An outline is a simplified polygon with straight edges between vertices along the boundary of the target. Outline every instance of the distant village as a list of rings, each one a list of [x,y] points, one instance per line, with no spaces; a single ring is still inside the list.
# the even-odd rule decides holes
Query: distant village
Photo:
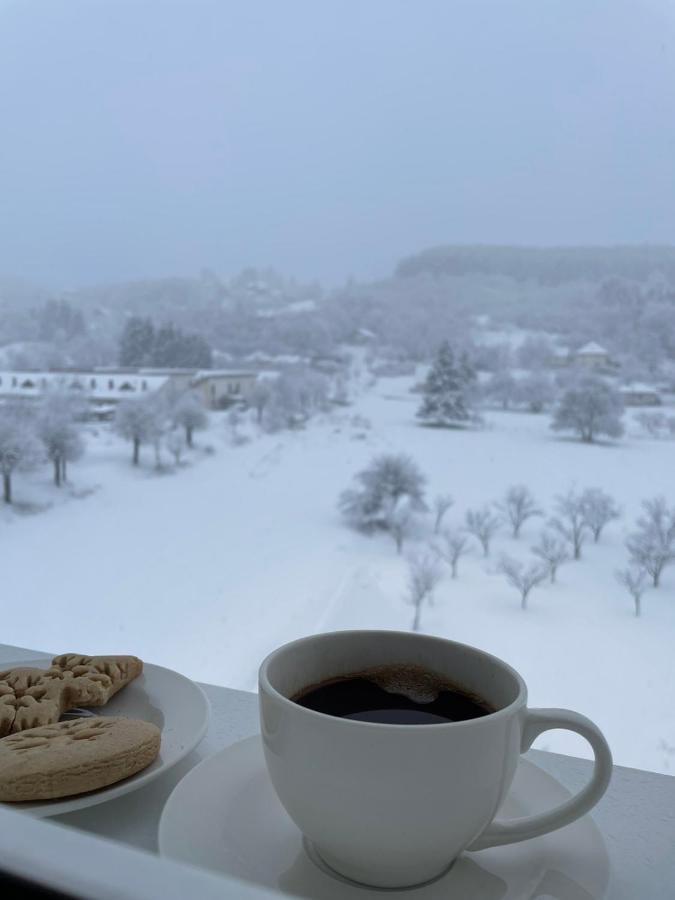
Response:
[[[0,401],[38,399],[49,391],[77,392],[88,401],[91,419],[112,420],[117,403],[130,397],[148,394],[169,394],[189,390],[196,395],[205,409],[218,410],[243,402],[257,380],[269,380],[277,374],[271,366],[272,361],[282,370],[295,368],[301,361],[299,357],[285,356],[273,359],[264,354],[251,354],[247,359],[248,368],[203,369],[131,367],[60,368],[0,370]],[[587,370],[618,380],[621,368],[613,361],[608,350],[594,340],[575,350],[556,350],[547,361],[547,368],[554,370]],[[659,406],[663,403],[659,389],[650,384],[632,383],[618,386],[626,407],[642,407]],[[325,360],[312,360],[312,368],[334,374],[338,366],[335,359]],[[372,369],[377,375],[402,374],[385,363],[374,363]]]
[[[576,351],[560,350],[553,354],[549,360],[550,368],[567,369],[586,369],[610,376],[616,376],[619,372],[619,367],[612,359],[608,350],[598,343],[593,341],[584,345]],[[658,389],[654,386],[641,383],[632,383],[618,387],[626,407],[659,406],[662,402]]]

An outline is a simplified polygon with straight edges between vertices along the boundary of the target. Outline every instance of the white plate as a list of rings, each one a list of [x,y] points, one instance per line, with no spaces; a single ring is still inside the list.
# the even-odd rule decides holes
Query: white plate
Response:
[[[160,666],[144,663],[143,673],[119,692],[105,706],[91,710],[97,715],[136,718],[156,724],[162,731],[160,753],[156,760],[144,770],[122,781],[105,788],[59,800],[4,804],[9,808],[24,811],[39,817],[59,815],[108,801],[140,788],[176,764],[198,744],[207,730],[210,711],[208,700],[200,687],[184,676]],[[51,661],[48,657],[1,664],[2,670],[21,667],[48,668]]]
[[[301,835],[284,810],[276,796],[265,767],[259,735],[233,745],[207,759],[190,771],[177,785],[165,805],[159,827],[159,851],[164,855],[287,894],[317,900],[364,900],[381,897],[383,890],[354,885],[312,862],[304,850]],[[565,900],[598,900],[608,894],[609,862],[603,839],[591,819],[586,817],[558,831],[520,844],[463,854],[441,879],[422,887],[394,891],[398,896],[426,900],[523,900],[530,898]],[[500,812],[500,817],[516,817],[531,814],[555,806],[571,796],[555,779],[527,760],[521,760],[509,795]]]

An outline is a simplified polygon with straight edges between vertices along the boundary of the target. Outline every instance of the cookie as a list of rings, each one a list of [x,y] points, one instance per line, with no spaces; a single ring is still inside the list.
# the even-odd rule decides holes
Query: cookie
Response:
[[[111,785],[144,769],[158,756],[160,745],[161,733],[155,725],[143,721],[118,717],[92,717],[67,721],[25,730],[0,740],[0,801],[11,802],[49,800],[87,792]]]
[[[114,695],[142,672],[143,665],[141,660],[132,656],[102,656],[90,657],[77,654],[65,654],[53,658],[50,669],[16,668],[0,672],[0,737],[43,725],[56,723],[64,712],[75,707],[96,707],[104,705]]]

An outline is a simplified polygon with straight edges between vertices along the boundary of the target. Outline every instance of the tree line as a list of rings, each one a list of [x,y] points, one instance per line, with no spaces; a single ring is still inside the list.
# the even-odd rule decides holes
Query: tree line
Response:
[[[430,508],[425,496],[426,479],[415,462],[406,454],[381,454],[355,476],[353,486],[341,493],[338,506],[345,520],[351,527],[365,534],[383,532],[392,536],[397,552],[401,554],[407,541],[424,534],[423,516],[431,512],[431,538],[423,549],[408,553],[409,577],[409,598],[415,608],[414,628],[419,627],[421,608],[429,600],[446,564],[453,579],[457,579],[460,560],[470,551],[472,540],[484,558],[490,557],[494,537],[506,527],[513,539],[520,539],[524,524],[533,519],[545,519],[545,525],[531,549],[532,557],[527,564],[502,554],[496,569],[519,594],[522,610],[526,610],[531,592],[546,581],[554,584],[560,566],[567,562],[580,560],[587,542],[599,543],[607,526],[622,516],[622,510],[607,492],[595,486],[579,491],[571,489],[555,498],[553,514],[548,517],[526,485],[511,485],[501,500],[466,510],[462,524],[445,526],[446,516],[455,503],[450,494],[436,495]],[[663,497],[643,501],[643,511],[625,544],[628,554],[628,565],[615,573],[618,582],[628,591],[634,602],[636,616],[641,615],[641,599],[648,580],[658,589],[664,568],[675,561],[675,508],[670,509]]]
[[[475,370],[466,354],[457,359],[448,341],[441,344],[421,389],[422,401],[416,416],[424,426],[456,428],[481,422],[475,406],[479,395]],[[622,397],[616,388],[593,373],[580,373],[571,379],[561,395],[553,414],[551,429],[560,432],[573,432],[583,443],[592,443],[602,436],[613,438],[621,437],[624,431],[622,420],[624,409]],[[543,374],[534,372],[526,379],[518,391],[533,412],[539,412],[552,401],[554,394],[550,383]],[[513,377],[501,372],[498,382],[490,384],[489,388],[507,407],[509,398],[514,397],[517,386]]]

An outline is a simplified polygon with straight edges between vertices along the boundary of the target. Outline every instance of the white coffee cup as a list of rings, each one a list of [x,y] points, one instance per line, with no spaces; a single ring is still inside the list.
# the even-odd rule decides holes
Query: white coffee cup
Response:
[[[426,635],[392,631],[341,631],[296,640],[274,651],[260,666],[260,719],[265,757],[274,788],[289,815],[327,865],[348,878],[377,887],[405,887],[428,881],[442,874],[463,849],[475,850],[522,841],[564,826],[588,812],[605,793],[612,771],[612,756],[600,729],[584,716],[564,709],[528,709],[526,684],[515,670],[494,656],[466,645]],[[496,711],[476,719],[432,725],[388,725],[338,718],[300,706],[290,699],[304,689],[328,679],[391,664],[420,665],[485,700]],[[550,812],[511,821],[492,821],[512,782],[520,754],[528,750],[537,736],[551,728],[565,728],[585,737],[593,749],[595,764],[590,782],[575,796]]]
[[[605,792],[612,772],[612,755],[600,730],[587,717],[564,709],[527,709],[527,685],[513,668],[495,657],[467,645],[427,635],[389,631],[341,631],[304,638],[282,646],[263,661],[259,674],[261,728],[266,762],[273,785],[285,809],[325,863],[347,878],[373,886],[400,887],[422,883],[439,876],[464,849],[476,850],[533,838],[568,824],[590,810]],[[306,708],[289,699],[306,688],[328,679],[391,664],[418,665],[437,673],[453,684],[484,699],[496,711],[476,719],[431,725],[390,725],[339,718]],[[551,811],[511,821],[492,821],[513,780],[519,757],[543,731],[558,728],[568,729],[588,739],[596,760],[590,781],[577,795]]]

